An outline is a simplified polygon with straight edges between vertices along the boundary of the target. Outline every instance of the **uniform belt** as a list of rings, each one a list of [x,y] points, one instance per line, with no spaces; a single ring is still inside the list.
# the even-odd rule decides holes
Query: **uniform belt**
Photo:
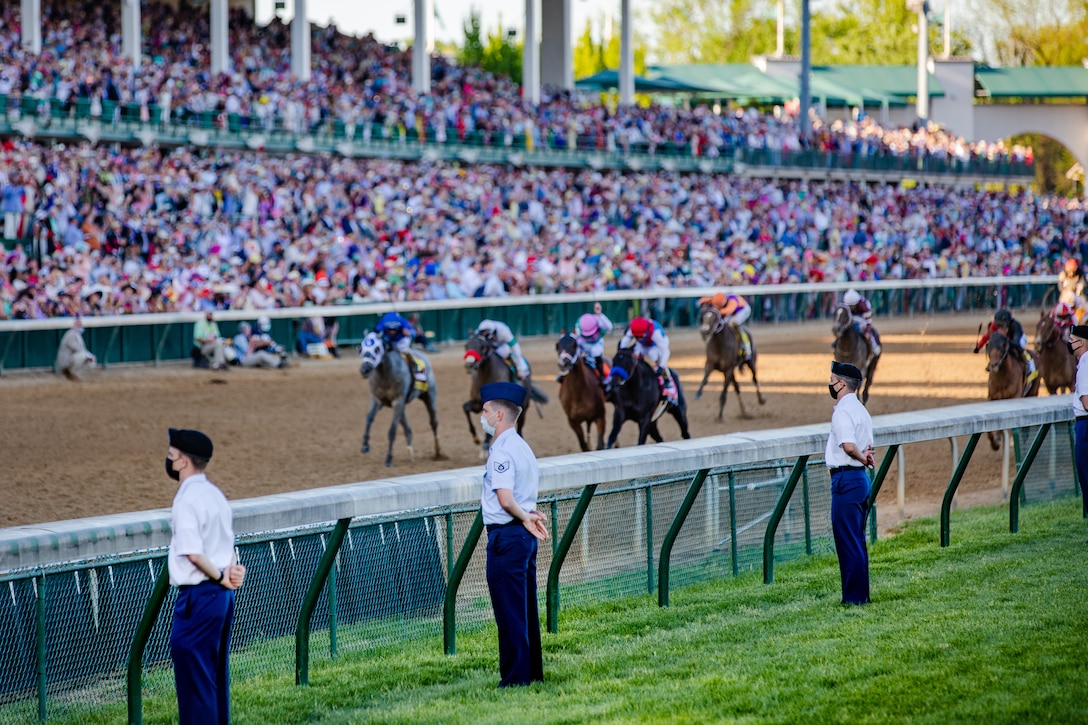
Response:
[[[514,519],[509,522],[502,524],[486,524],[486,531],[490,533],[496,530],[521,524],[521,521],[517,519]]]
[[[210,579],[207,579],[202,582],[192,585],[180,585],[177,587],[179,591],[184,591],[196,588],[202,586],[206,585],[213,584],[217,586],[222,586],[218,583]]]
[[[851,466],[847,465],[843,466],[833,467],[829,469],[830,474],[833,475],[849,471],[860,471],[865,469],[860,466]]]
[[[1088,420],[1088,414],[1084,415],[1081,415],[1075,416],[1075,421]]]

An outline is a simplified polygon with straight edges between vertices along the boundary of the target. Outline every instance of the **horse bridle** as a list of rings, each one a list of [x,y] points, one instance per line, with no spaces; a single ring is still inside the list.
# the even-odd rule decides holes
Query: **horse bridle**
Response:
[[[1008,356],[1011,346],[1011,342],[1007,337],[1003,337],[1004,343],[1002,355],[997,361],[988,363],[987,368],[987,372],[996,372],[1000,370],[1005,360]]]
[[[472,373],[478,371],[488,357],[494,352],[495,348],[492,343],[481,335],[474,335],[470,340],[474,338],[484,341],[487,345],[486,354],[480,354],[477,360],[470,366],[466,367],[467,372]]]
[[[582,356],[583,353],[581,347],[575,339],[575,351],[573,355],[569,352],[565,350],[561,350],[558,355],[559,371],[561,376],[567,375]]]
[[[725,328],[725,320],[718,309],[711,307],[706,309],[703,314],[704,319],[708,312],[713,312],[716,320],[714,327],[710,331],[709,336],[717,335],[720,332]]]

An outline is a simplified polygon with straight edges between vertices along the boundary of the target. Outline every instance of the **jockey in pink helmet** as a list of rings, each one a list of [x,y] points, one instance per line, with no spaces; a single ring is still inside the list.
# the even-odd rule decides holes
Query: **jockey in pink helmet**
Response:
[[[594,312],[583,314],[579,319],[574,331],[574,335],[585,356],[595,367],[598,377],[603,379],[603,362],[604,346],[603,337],[613,330],[613,324],[607,316],[603,314],[600,303],[595,303]]]

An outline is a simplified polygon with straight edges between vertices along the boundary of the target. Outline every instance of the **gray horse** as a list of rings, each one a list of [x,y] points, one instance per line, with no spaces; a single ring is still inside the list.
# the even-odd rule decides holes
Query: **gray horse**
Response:
[[[364,455],[370,451],[369,439],[372,422],[381,407],[393,408],[393,418],[388,434],[389,447],[385,462],[386,467],[392,465],[394,443],[398,423],[403,427],[410,456],[415,454],[412,447],[413,435],[404,410],[408,403],[418,398],[427,406],[435,445],[435,460],[443,460],[437,433],[438,424],[436,399],[437,391],[435,377],[430,361],[422,355],[417,355],[425,364],[427,390],[418,390],[411,370],[402,355],[393,350],[387,351],[382,339],[378,334],[371,332],[365,338],[360,348],[361,361],[360,374],[370,382],[370,404],[361,451]]]

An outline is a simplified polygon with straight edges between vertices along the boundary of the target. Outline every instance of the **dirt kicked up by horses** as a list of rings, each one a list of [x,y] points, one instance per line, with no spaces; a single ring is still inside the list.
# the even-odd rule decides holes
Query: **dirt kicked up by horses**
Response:
[[[417,385],[414,375],[403,355],[394,350],[387,350],[381,338],[377,333],[371,332],[365,337],[360,349],[360,374],[370,382],[370,403],[361,450],[364,455],[370,451],[369,439],[372,424],[378,411],[383,407],[390,407],[393,411],[393,417],[388,433],[388,450],[385,462],[386,467],[392,466],[394,443],[398,424],[403,427],[409,455],[414,455],[413,444],[413,433],[405,413],[406,404],[416,399],[422,401],[427,408],[435,446],[434,460],[444,460],[438,437],[437,387],[435,375],[429,359],[421,354],[413,353],[423,362],[426,377],[425,385]]]
[[[859,329],[849,308],[844,304],[839,304],[834,310],[832,330],[835,336],[834,359],[839,362],[852,364],[862,372],[863,382],[859,395],[861,402],[867,405],[872,380],[880,355],[874,353],[865,335]]]
[[[521,435],[532,402],[542,405],[548,403],[549,397],[532,385],[531,380],[519,381],[515,372],[511,367],[496,351],[492,343],[479,334],[471,334],[465,345],[463,360],[466,372],[471,376],[470,397],[462,406],[474,444],[481,446],[480,458],[486,457],[492,437],[486,434],[482,442],[477,433],[472,416],[481,414],[483,406],[480,390],[481,386],[493,382],[516,382],[528,388],[529,393],[526,397],[525,407],[517,422],[517,433]]]
[[[720,371],[724,378],[723,388],[719,398],[717,421],[722,422],[729,385],[732,384],[741,410],[741,418],[749,418],[741,396],[739,383],[736,376],[737,371],[747,367],[751,373],[759,404],[764,406],[765,400],[760,389],[756,371],[757,350],[753,339],[750,358],[741,361],[741,343],[735,330],[726,324],[719,310],[711,305],[704,305],[701,315],[700,335],[706,344],[706,358],[703,377],[693,400],[699,401],[712,371]]]

